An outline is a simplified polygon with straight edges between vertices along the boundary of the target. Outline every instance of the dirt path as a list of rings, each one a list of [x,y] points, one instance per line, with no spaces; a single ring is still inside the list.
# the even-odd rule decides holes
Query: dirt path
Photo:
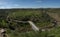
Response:
[[[57,21],[57,25],[59,25],[60,27],[60,18],[58,14],[56,13],[52,13],[48,12],[47,14],[53,18]]]

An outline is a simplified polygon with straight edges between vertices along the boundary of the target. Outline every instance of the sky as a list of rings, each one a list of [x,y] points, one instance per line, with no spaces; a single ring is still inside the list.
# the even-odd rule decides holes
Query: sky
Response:
[[[0,8],[60,8],[60,0],[0,0]]]

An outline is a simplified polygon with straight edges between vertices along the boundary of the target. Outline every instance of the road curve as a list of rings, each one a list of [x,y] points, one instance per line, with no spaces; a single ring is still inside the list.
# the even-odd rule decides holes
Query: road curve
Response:
[[[39,31],[39,28],[36,26],[35,25],[32,21],[28,21],[28,23],[33,27],[31,28],[35,31]]]

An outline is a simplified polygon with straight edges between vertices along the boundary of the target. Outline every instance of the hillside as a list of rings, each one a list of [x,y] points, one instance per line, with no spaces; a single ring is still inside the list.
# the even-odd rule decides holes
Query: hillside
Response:
[[[59,12],[60,12],[60,9],[0,9],[0,28],[6,28],[7,31],[6,32],[10,37],[18,37],[21,36],[21,37],[37,37],[38,36],[38,37],[50,37],[53,36],[54,37],[54,36],[57,37],[57,35],[54,34],[55,32],[56,31],[57,34],[59,30],[60,29],[59,26],[56,27],[55,25],[57,25],[58,22],[59,22],[60,19],[59,18],[60,18]],[[40,30],[39,32],[36,32],[32,28],[29,23],[25,23],[25,22],[17,22],[13,20],[17,20],[17,21],[32,21],[35,24],[35,26],[37,26]],[[55,20],[58,21],[58,22],[55,22]],[[58,28],[58,31],[57,31],[57,28]],[[56,28],[56,30],[55,29]],[[43,29],[45,29],[43,30]],[[44,31],[44,30],[46,30]],[[51,30],[49,31],[49,30]],[[52,32],[50,33],[50,32]],[[45,35],[43,36],[43,35]],[[55,31],[54,30],[55,30]],[[54,32],[53,32],[54,31]],[[59,34],[58,35],[59,35]]]

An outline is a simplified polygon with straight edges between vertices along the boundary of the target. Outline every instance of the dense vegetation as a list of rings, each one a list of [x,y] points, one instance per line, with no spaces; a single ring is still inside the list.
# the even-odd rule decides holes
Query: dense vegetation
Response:
[[[4,27],[3,28],[6,28],[7,29],[7,34],[9,34],[11,37],[18,37],[21,36],[21,37],[59,37],[59,32],[58,32],[60,28],[60,27],[54,28],[51,29],[51,31],[44,31],[44,32],[34,32],[31,27],[28,23],[19,23],[19,22],[10,21],[10,20],[19,20],[19,21],[33,21],[36,25],[39,28],[43,27],[50,26],[53,24],[52,22],[54,22],[55,19],[48,15],[47,13],[49,12],[49,13],[56,13],[59,14],[60,13],[60,9],[0,9],[0,28]],[[7,19],[7,17],[9,18]],[[55,29],[57,29],[55,30]],[[60,16],[60,15],[59,15]],[[8,16],[9,16],[9,17]],[[9,20],[8,20],[9,19]],[[9,22],[10,21],[10,22]],[[58,31],[57,30],[58,30]]]

